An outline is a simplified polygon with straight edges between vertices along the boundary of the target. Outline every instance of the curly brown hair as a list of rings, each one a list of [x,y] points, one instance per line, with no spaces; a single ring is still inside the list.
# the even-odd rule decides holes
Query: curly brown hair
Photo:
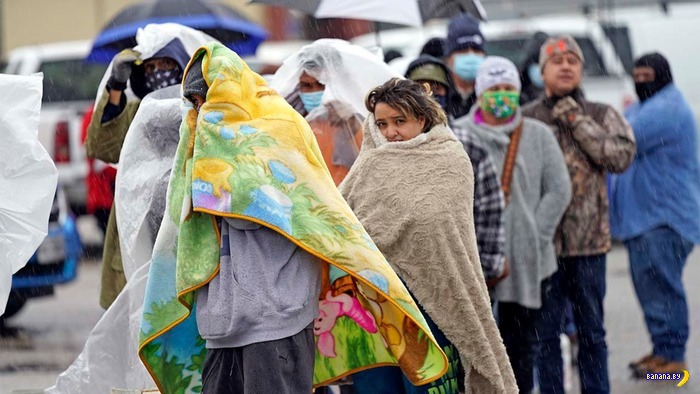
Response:
[[[437,101],[432,98],[430,88],[428,84],[420,84],[410,80],[398,78],[392,78],[384,84],[373,89],[367,95],[365,101],[365,106],[370,112],[374,113],[375,108],[378,103],[384,103],[406,116],[411,116],[417,119],[425,119],[425,126],[423,132],[427,132],[437,125],[442,124],[447,124],[447,118],[444,111]]]

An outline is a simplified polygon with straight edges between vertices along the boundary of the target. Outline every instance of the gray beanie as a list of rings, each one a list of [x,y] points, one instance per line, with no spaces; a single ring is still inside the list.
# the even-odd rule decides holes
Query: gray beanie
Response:
[[[184,79],[183,86],[183,97],[187,98],[196,93],[206,100],[206,96],[209,88],[204,78],[202,71],[202,62],[203,56],[201,56],[192,63]]]
[[[485,58],[478,70],[475,85],[475,92],[477,96],[481,96],[483,92],[496,85],[503,84],[508,84],[514,86],[519,93],[521,89],[521,82],[519,73],[515,65],[509,60],[503,57],[495,56],[490,56]]]

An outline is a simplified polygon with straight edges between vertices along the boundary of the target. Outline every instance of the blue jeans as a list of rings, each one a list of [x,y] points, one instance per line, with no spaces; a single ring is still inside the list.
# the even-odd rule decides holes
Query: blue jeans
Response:
[[[653,342],[653,354],[671,361],[684,361],[686,344],[689,336],[688,311],[686,296],[682,280],[682,274],[687,258],[694,246],[692,242],[686,240],[669,227],[663,225],[625,242],[629,255],[632,278],[636,293],[642,308],[647,328]]]
[[[578,359],[582,393],[610,393],[608,373],[608,353],[605,338],[603,302],[606,290],[606,255],[594,255],[558,259],[558,271],[543,282],[543,304],[540,310],[540,318],[537,324],[540,341],[538,360],[539,388],[542,394],[563,394],[563,364],[560,343],[560,334],[564,332],[566,297],[571,301],[579,344]]]

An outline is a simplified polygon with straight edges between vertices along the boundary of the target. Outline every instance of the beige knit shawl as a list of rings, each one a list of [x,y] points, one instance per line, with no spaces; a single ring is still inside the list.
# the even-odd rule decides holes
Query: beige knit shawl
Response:
[[[469,159],[462,146],[446,126],[440,125],[409,141],[388,143],[376,127],[374,117],[371,113],[365,122],[363,143],[359,156],[339,189],[373,240],[419,303],[458,350],[466,372],[465,381],[470,393],[517,393],[517,385],[503,343],[492,314],[478,254],[473,221],[473,171]]]

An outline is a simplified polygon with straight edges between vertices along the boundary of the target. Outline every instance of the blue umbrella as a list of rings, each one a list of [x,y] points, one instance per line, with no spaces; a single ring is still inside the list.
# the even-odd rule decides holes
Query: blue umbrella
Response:
[[[123,49],[132,47],[136,45],[135,37],[137,29],[151,23],[164,23],[168,22],[177,23],[202,31],[217,39],[242,56],[254,54],[259,44],[266,39],[267,33],[263,28],[247,20],[233,9],[216,1],[208,0],[148,0],[125,8],[115,17],[110,21],[94,40],[92,49],[86,61],[109,63],[115,54]]]

